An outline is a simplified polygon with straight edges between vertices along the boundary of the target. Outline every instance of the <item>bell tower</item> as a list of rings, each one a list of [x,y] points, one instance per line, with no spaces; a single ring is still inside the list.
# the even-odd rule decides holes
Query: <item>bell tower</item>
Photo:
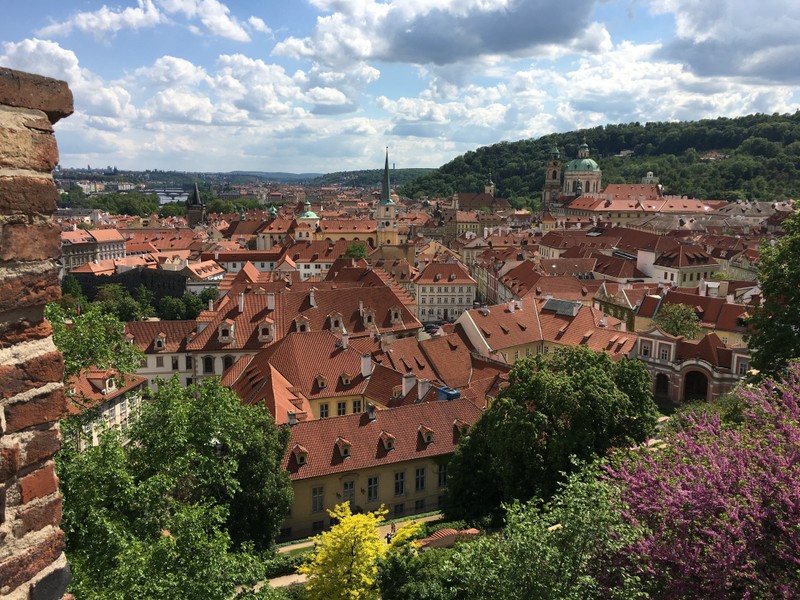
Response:
[[[561,194],[561,169],[560,152],[555,144],[551,151],[550,156],[546,163],[545,172],[545,178],[542,196],[541,213],[549,212],[553,204],[558,201]]]
[[[387,147],[381,194],[379,202],[376,206],[375,213],[375,217],[377,221],[377,241],[378,245],[397,245],[399,242],[398,237],[397,214],[397,205],[391,198],[391,194],[389,174],[388,151]]]

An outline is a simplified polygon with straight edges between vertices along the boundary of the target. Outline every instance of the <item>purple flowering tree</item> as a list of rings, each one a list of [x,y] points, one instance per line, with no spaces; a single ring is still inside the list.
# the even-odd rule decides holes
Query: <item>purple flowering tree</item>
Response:
[[[769,381],[757,388],[741,389],[745,416],[744,424],[724,425],[717,416],[689,415],[682,430],[668,434],[662,447],[632,451],[607,470],[607,482],[620,487],[624,519],[644,534],[617,556],[619,569],[631,570],[652,584],[651,595],[657,598],[800,598],[800,362],[789,366],[786,379],[778,383]]]

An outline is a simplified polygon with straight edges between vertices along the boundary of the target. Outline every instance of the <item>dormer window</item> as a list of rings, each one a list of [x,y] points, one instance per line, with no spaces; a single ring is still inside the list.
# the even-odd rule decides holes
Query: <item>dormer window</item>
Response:
[[[434,278],[434,281],[440,281],[442,277],[443,276],[439,273],[437,273]]]
[[[331,331],[338,332],[342,330],[343,324],[343,318],[341,314],[337,312],[332,312],[328,317],[330,323],[330,327]]]
[[[115,381],[113,377],[108,377],[105,381],[105,392],[108,393],[114,391],[116,388]]]
[[[308,452],[306,448],[300,444],[295,444],[292,449],[292,451],[295,457],[297,464],[301,466],[307,464]]]
[[[227,319],[219,325],[218,336],[219,342],[224,343],[230,343],[233,339],[234,323],[231,319]]]
[[[426,444],[429,444],[433,442],[433,430],[426,426],[421,424],[418,428],[419,433]]]
[[[341,376],[341,380],[343,385],[348,386],[351,384],[352,377],[348,374],[344,372]]]
[[[397,307],[391,307],[389,313],[390,311],[390,319],[392,324],[396,324],[402,322],[400,309]]]
[[[363,314],[363,326],[367,327],[375,323],[375,317],[373,309],[366,309]]]
[[[387,452],[394,450],[395,446],[395,437],[391,434],[385,431],[381,431],[380,436],[379,436],[384,448]]]
[[[468,434],[469,429],[469,425],[461,419],[456,418],[453,422],[454,428],[458,434],[464,436]]]
[[[323,389],[327,388],[327,383],[325,377],[320,374],[318,374],[315,379],[317,384],[318,388]]]
[[[310,323],[308,318],[303,315],[299,315],[295,320],[296,328],[297,332],[306,332],[310,331]]]
[[[343,459],[350,457],[351,453],[351,445],[349,441],[340,436],[336,438],[336,445],[339,451],[340,455]]]
[[[155,341],[154,345],[156,350],[162,350],[166,347],[165,340],[166,342],[166,337],[164,333],[159,333],[155,340]]]
[[[271,319],[267,319],[259,324],[258,331],[258,336],[259,342],[265,343],[273,341],[273,322]]]

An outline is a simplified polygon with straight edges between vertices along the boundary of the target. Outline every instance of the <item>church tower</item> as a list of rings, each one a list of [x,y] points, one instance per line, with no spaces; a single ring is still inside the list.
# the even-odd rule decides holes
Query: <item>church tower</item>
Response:
[[[189,227],[193,228],[199,225],[205,225],[206,221],[206,210],[201,198],[197,184],[195,183],[194,189],[187,200],[187,222]]]
[[[378,245],[397,245],[399,242],[398,236],[397,215],[397,204],[392,200],[391,195],[388,156],[388,148],[387,146],[384,173],[380,198],[375,210],[375,217],[377,221],[377,229],[376,236]]]
[[[545,179],[542,196],[541,211],[543,213],[549,212],[553,204],[557,202],[561,194],[561,167],[560,154],[556,145],[554,144],[549,158],[546,163]]]

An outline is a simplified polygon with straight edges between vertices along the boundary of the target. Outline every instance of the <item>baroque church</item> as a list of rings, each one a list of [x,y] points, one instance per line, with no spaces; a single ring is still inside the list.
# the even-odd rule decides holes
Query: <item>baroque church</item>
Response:
[[[575,198],[586,193],[598,193],[602,191],[602,172],[599,166],[590,156],[589,147],[585,141],[579,146],[578,157],[570,161],[562,167],[559,149],[554,145],[545,168],[545,178],[541,208],[542,212],[548,212],[556,208],[560,208]]]

